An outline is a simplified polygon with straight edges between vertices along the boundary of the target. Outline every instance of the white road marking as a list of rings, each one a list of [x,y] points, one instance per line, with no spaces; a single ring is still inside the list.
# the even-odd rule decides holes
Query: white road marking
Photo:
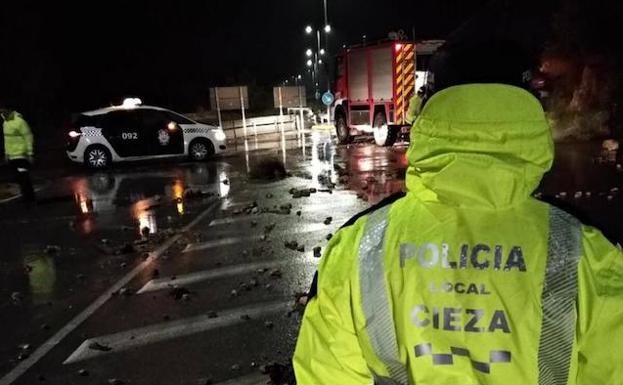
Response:
[[[250,219],[250,216],[244,215],[245,216],[241,215],[235,217],[231,217],[219,218],[212,221],[209,226],[216,226],[232,224],[234,223],[246,221]]]
[[[252,318],[256,318],[284,311],[291,309],[291,303],[280,301],[278,302],[261,303],[224,312],[215,318],[205,315],[164,323],[157,324],[131,330],[85,340],[62,364],[70,364],[104,355],[117,353],[142,346],[204,332],[245,322],[241,317],[247,315]],[[90,349],[89,346],[95,342],[111,348],[110,352],[106,351]]]
[[[155,279],[148,282],[138,292],[138,294],[172,288],[174,285],[181,286],[189,285],[217,278],[230,277],[255,272],[259,269],[265,268],[270,269],[286,264],[287,260],[272,260],[274,261],[259,262],[237,265],[195,272],[177,277],[173,280],[169,277]]]
[[[182,234],[178,234],[170,238],[157,249],[149,254],[148,258],[119,280],[92,303],[55,334],[36,349],[29,357],[22,361],[8,373],[0,379],[0,385],[8,385],[12,383],[28,370],[63,340],[80,325],[92,315],[116,293],[156,260],[181,238]],[[185,232],[189,230],[200,222],[214,210],[222,202],[216,201],[207,208],[182,230]]]
[[[231,237],[207,241],[206,242],[194,243],[188,244],[182,252],[185,253],[210,249],[212,248],[233,245],[242,243],[243,244],[256,240],[260,240],[262,236],[260,234],[251,236]],[[323,223],[313,223],[300,228],[287,232],[288,235],[298,235],[323,231],[327,233],[333,232],[335,230],[335,226],[328,226]]]

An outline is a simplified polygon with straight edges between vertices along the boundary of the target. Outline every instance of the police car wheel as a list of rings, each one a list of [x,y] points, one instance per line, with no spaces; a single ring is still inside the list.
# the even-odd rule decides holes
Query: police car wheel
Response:
[[[212,143],[207,140],[202,140],[198,139],[194,141],[189,145],[189,152],[190,158],[194,161],[202,161],[206,160],[214,154],[214,149]]]
[[[95,169],[103,169],[109,166],[111,162],[111,155],[109,151],[105,147],[101,146],[91,146],[85,151],[84,160],[88,167]]]

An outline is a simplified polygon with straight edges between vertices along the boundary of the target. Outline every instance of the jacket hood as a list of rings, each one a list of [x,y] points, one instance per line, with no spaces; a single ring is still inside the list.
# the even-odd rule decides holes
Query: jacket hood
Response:
[[[461,207],[500,209],[513,206],[526,200],[537,187],[543,176],[551,167],[553,160],[553,142],[550,129],[539,101],[529,93],[521,88],[498,84],[471,84],[448,88],[435,94],[426,104],[411,131],[410,146],[407,154],[409,163],[406,179],[407,190],[423,201],[431,201]]]

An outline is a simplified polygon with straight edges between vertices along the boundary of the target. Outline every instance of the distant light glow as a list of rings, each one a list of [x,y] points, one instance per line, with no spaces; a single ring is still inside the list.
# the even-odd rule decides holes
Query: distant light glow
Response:
[[[309,25],[307,27],[306,25],[305,31],[307,34],[311,34],[313,32],[313,28]]]
[[[172,131],[176,129],[177,128],[177,124],[174,122],[169,122],[167,126],[168,129]]]
[[[70,131],[68,134],[70,138],[76,138],[82,135],[81,133],[74,131]]]
[[[402,49],[403,45],[401,44],[396,44],[395,47],[395,51],[398,52]]]
[[[320,51],[320,55],[325,55],[325,51],[326,53],[325,49],[321,49]]]
[[[307,60],[306,64],[307,64],[308,67],[311,67],[313,64],[312,60]]]
[[[331,26],[327,24],[327,25],[324,26],[324,29],[325,33],[330,33],[332,29],[331,30]]]
[[[307,49],[306,51],[306,55],[307,57],[311,57],[313,53],[314,52],[310,49]]]
[[[318,62],[319,64],[323,64],[323,63],[322,59],[319,59]]]
[[[299,80],[302,79],[302,75],[300,74],[298,74],[297,77]]]

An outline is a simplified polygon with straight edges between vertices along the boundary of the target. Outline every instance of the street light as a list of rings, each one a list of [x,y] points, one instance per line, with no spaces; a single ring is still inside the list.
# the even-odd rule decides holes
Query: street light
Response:
[[[307,57],[311,57],[313,53],[314,52],[310,49],[307,49],[306,51],[306,55]]]
[[[318,64],[323,64],[323,63],[322,59],[319,59],[318,62]]]
[[[325,49],[320,49],[320,55],[325,55],[325,51],[326,53]]]
[[[306,63],[308,67],[312,67],[313,63],[311,59],[308,59]]]
[[[330,33],[331,31],[331,26],[328,24],[324,26],[324,29],[325,33]]]
[[[307,27],[306,25],[305,31],[307,34],[311,34],[313,31],[313,30],[312,26],[308,25]]]

